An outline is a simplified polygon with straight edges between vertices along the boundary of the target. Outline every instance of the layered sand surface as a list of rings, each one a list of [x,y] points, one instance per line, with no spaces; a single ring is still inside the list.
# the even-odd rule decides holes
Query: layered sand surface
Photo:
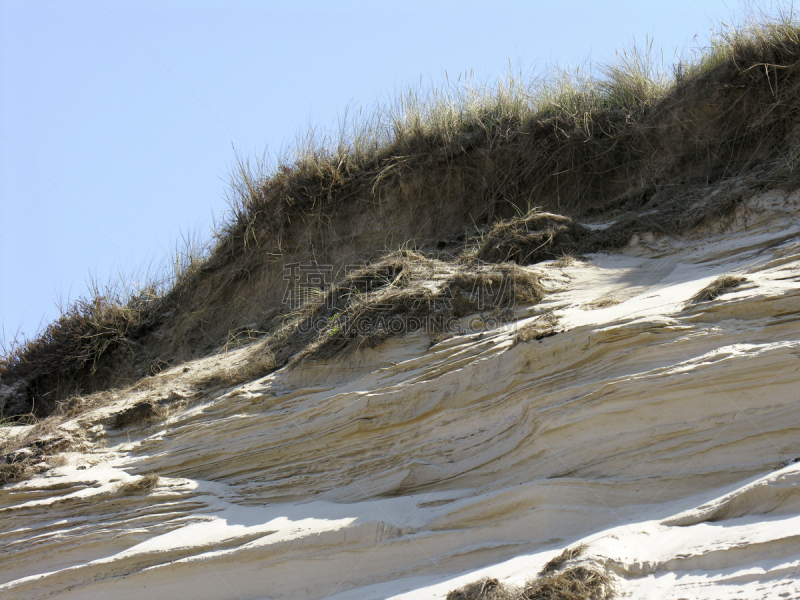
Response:
[[[229,388],[203,388],[197,382],[253,359],[254,345],[177,367],[128,390],[102,396],[90,409],[60,427],[84,443],[34,479],[0,489],[0,598],[142,598],[443,599],[450,590],[485,576],[520,585],[563,549],[583,541],[588,547],[574,562],[608,571],[621,598],[800,598],[800,346],[800,196],[773,192],[750,199],[728,220],[681,237],[637,235],[625,251],[536,265],[549,292],[540,304],[516,307],[513,323],[486,331],[472,318],[472,329],[437,342],[422,333],[395,338],[374,349],[278,371],[267,377]],[[123,428],[114,427],[115,415],[145,400],[169,407],[161,417]],[[552,315],[557,316],[556,335],[525,342],[517,339],[520,330]],[[692,301],[696,294],[725,274],[746,279],[710,301]]]

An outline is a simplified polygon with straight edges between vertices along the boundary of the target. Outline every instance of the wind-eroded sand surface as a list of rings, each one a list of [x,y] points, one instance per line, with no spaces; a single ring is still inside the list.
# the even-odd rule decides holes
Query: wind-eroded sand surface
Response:
[[[622,254],[588,256],[564,266],[538,264],[550,293],[538,305],[517,307],[513,325],[448,338],[433,346],[423,334],[394,339],[378,348],[327,362],[280,370],[266,378],[216,392],[197,391],[198,374],[228,369],[249,358],[249,347],[177,368],[102,403],[64,426],[86,437],[85,451],[66,453],[63,464],[29,481],[0,488],[0,598],[130,598],[443,599],[449,590],[487,575],[512,584],[520,584],[566,547],[584,541],[588,548],[576,561],[608,570],[621,598],[800,598],[800,366],[800,209],[798,197],[772,193],[752,199],[729,221],[682,238],[641,236]],[[172,397],[170,416],[127,429],[111,428],[112,415],[139,402]],[[515,343],[516,330],[552,311],[558,318],[558,334],[536,341]],[[721,275],[741,275],[747,280],[710,301],[694,303],[689,300]]]

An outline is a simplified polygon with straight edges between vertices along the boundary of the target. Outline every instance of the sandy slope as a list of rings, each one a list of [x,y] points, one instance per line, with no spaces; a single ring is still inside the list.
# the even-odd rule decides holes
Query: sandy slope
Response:
[[[800,200],[773,193],[751,200],[731,221],[680,240],[645,236],[620,255],[593,255],[567,266],[541,265],[551,292],[541,304],[517,309],[518,323],[501,329],[458,336],[432,346],[424,336],[392,340],[377,350],[272,376],[213,394],[196,390],[198,374],[227,368],[248,358],[248,347],[175,370],[121,395],[67,425],[89,437],[88,449],[34,480],[0,489],[0,598],[273,598],[314,599],[443,598],[450,589],[485,575],[520,584],[563,548],[582,540],[589,546],[581,560],[610,570],[620,596],[638,598],[800,598],[800,462],[800,342]],[[167,398],[171,393],[179,407],[165,420],[127,431],[110,428],[110,415],[141,400]],[[539,341],[514,344],[515,330],[554,309],[562,332]],[[688,299],[723,273],[745,275],[748,282],[713,301],[692,305]],[[150,492],[132,486],[147,472],[160,476]]]

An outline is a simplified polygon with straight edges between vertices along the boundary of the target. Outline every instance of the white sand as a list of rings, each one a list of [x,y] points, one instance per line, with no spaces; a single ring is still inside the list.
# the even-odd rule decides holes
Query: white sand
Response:
[[[32,480],[0,489],[0,598],[142,598],[443,599],[449,590],[486,575],[521,584],[564,548],[583,540],[589,547],[579,561],[609,570],[623,598],[800,598],[800,464],[789,463],[800,455],[800,224],[798,198],[772,193],[750,202],[726,227],[678,239],[643,236],[623,254],[594,256],[560,269],[545,266],[552,292],[538,307],[519,307],[517,325],[450,339],[430,348],[423,336],[392,340],[379,349],[291,372],[286,370],[221,394],[193,397],[192,377],[246,360],[250,348],[203,360],[155,379],[152,388],[132,390],[67,426],[90,437],[87,452],[68,454],[68,463]],[[123,432],[96,423],[139,400],[164,398],[173,391],[188,397],[185,405],[160,424]],[[563,332],[536,342],[514,344],[515,329],[549,308],[557,311]],[[687,300],[721,274],[745,274],[747,283],[712,302],[687,307]],[[129,493],[124,485],[151,471],[161,477],[152,493]]]

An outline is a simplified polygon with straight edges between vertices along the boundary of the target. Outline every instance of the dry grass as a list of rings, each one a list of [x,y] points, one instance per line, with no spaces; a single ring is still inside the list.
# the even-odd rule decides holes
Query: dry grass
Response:
[[[499,583],[497,579],[485,579],[468,585],[448,593],[447,600],[609,600],[614,598],[613,582],[608,575],[594,568],[579,566],[548,574],[529,581],[521,588],[516,588]]]
[[[452,591],[447,594],[446,600],[517,600],[518,596],[513,589],[503,585],[496,579],[486,578]]]
[[[156,488],[159,482],[159,476],[153,473],[149,473],[138,477],[132,480],[119,485],[115,490],[118,495],[133,495],[146,493],[149,494]]]
[[[129,408],[117,413],[114,418],[112,426],[115,428],[127,428],[143,424],[160,416],[159,408],[156,403],[146,401],[142,401]]]
[[[16,483],[30,478],[47,470],[52,466],[48,461],[53,456],[76,445],[77,440],[70,435],[57,430],[53,421],[47,420],[36,420],[35,425],[26,433],[12,435],[6,431],[0,441],[0,486],[7,484]]]
[[[546,313],[518,329],[514,337],[514,344],[536,341],[552,336],[558,333],[557,325],[559,319],[552,313]]]
[[[232,174],[229,218],[218,226],[216,245],[208,250],[194,238],[175,254],[172,274],[160,283],[118,295],[101,290],[65,309],[62,316],[35,338],[5,347],[0,354],[0,384],[17,389],[0,411],[6,417],[32,412],[41,417],[52,412],[60,400],[122,383],[196,355],[213,351],[252,322],[270,338],[271,361],[258,361],[253,372],[269,370],[299,351],[293,327],[304,319],[325,316],[324,335],[301,336],[310,356],[332,355],[344,349],[377,344],[389,334],[377,327],[363,334],[351,325],[394,315],[407,327],[417,316],[417,306],[437,299],[434,291],[418,282],[426,267],[417,263],[394,283],[385,260],[374,266],[381,293],[365,293],[343,275],[326,295],[335,313],[310,303],[307,314],[280,314],[281,267],[292,260],[318,259],[333,265],[346,265],[349,240],[357,237],[356,217],[374,210],[378,230],[429,243],[482,229],[484,238],[468,259],[522,264],[623,245],[638,231],[680,232],[729,212],[756,188],[800,185],[800,29],[792,11],[773,16],[755,15],[738,27],[721,27],[696,57],[665,70],[649,44],[620,52],[613,61],[592,72],[551,69],[530,80],[511,73],[490,86],[465,75],[428,91],[410,90],[386,105],[344,117],[337,133],[312,132],[298,140],[295,153],[276,160],[240,158]],[[570,219],[612,215],[618,223],[601,233],[586,231]],[[358,259],[373,259],[386,240],[363,240]],[[455,278],[442,284],[464,296]],[[394,312],[377,307],[383,294]]]
[[[732,276],[726,275],[718,278],[695,295],[689,300],[690,304],[694,304],[712,301],[721,295],[740,286],[747,278],[740,276]]]
[[[244,362],[230,368],[214,370],[211,374],[202,376],[195,381],[195,385],[201,388],[216,387],[230,387],[253,381],[267,375],[283,365],[277,363],[270,349],[262,344],[260,348],[251,353]]]
[[[584,310],[596,310],[606,308],[617,305],[624,301],[622,296],[611,294],[592,301],[580,307]]]
[[[226,225],[224,238],[232,244],[255,242],[259,221],[281,240],[286,220],[308,211],[330,211],[339,201],[354,201],[360,195],[378,196],[381,185],[395,185],[401,172],[429,170],[431,162],[441,162],[474,185],[487,204],[484,215],[495,216],[500,204],[526,205],[532,200],[560,212],[575,210],[610,189],[622,192],[632,183],[633,170],[657,179],[670,173],[656,173],[660,164],[657,153],[676,150],[664,132],[676,129],[685,153],[693,143],[695,153],[705,161],[702,181],[733,175],[751,162],[738,156],[763,131],[796,122],[790,100],[797,92],[795,66],[800,55],[800,36],[794,12],[786,11],[774,16],[754,13],[739,27],[722,25],[714,33],[709,47],[698,50],[695,60],[682,61],[669,70],[659,60],[650,43],[618,52],[614,60],[593,71],[552,69],[528,81],[511,72],[490,87],[466,75],[425,92],[413,89],[401,94],[392,103],[341,121],[338,133],[321,135],[313,131],[299,140],[294,153],[277,159],[276,163],[240,161],[231,183],[232,218]],[[709,154],[718,161],[722,172],[709,173]],[[679,178],[686,179],[688,159],[682,157]],[[721,114],[710,114],[704,105],[709,101]],[[734,90],[750,88],[745,95]]]
[[[256,379],[288,364],[296,365],[308,361],[335,358],[357,349],[375,347],[389,337],[420,332],[436,337],[450,334],[460,318],[483,311],[495,316],[498,323],[506,319],[505,314],[518,303],[536,303],[544,294],[538,274],[511,263],[487,264],[464,260],[444,261],[410,250],[398,250],[360,268],[349,272],[336,284],[309,296],[301,306],[284,317],[282,325],[265,339],[243,364],[226,371],[219,371],[203,380],[202,384],[229,386]]]
[[[563,553],[549,561],[541,571],[538,577],[528,581],[520,588],[503,585],[497,579],[485,578],[448,593],[447,600],[610,600],[615,594],[612,578],[595,567],[580,565],[563,569],[565,564],[579,556],[585,549],[586,545],[580,545],[570,549],[565,549]]]
[[[567,548],[559,555],[548,561],[539,573],[540,576],[544,576],[561,570],[565,563],[581,555],[588,547],[584,544],[580,544],[572,548]]]
[[[0,361],[0,376],[7,381],[25,381],[29,400],[29,410],[38,416],[46,416],[54,410],[58,401],[82,389],[88,380],[101,380],[108,377],[106,365],[109,361],[118,364],[134,354],[132,339],[156,324],[151,321],[155,306],[160,300],[155,290],[147,290],[137,296],[126,298],[117,293],[97,294],[92,299],[80,299],[68,308],[36,338],[26,341],[6,354]]]
[[[0,416],[18,414],[21,407],[41,418],[53,413],[65,401],[77,399],[81,394],[89,393],[158,373],[170,363],[157,356],[159,345],[167,356],[172,353],[171,344],[152,344],[154,337],[164,337],[157,332],[176,312],[188,283],[196,277],[208,257],[208,251],[196,235],[189,235],[177,244],[168,264],[150,274],[146,273],[138,277],[120,277],[119,281],[104,286],[95,281],[90,284],[91,294],[61,308],[61,315],[36,336],[28,339],[4,339],[0,345]],[[4,399],[3,382],[21,388]],[[8,413],[4,409],[11,404],[18,406],[16,412]]]
[[[285,364],[291,359],[295,364],[312,359],[329,358],[357,348],[374,347],[389,336],[423,331],[432,335],[444,333],[461,317],[481,311],[496,311],[509,308],[518,303],[537,302],[543,294],[538,275],[513,264],[468,265],[437,260],[412,251],[405,250],[393,253],[378,261],[347,275],[341,282],[308,302],[287,319],[286,324],[265,342],[265,348],[276,367]]]
[[[528,182],[543,178],[550,182],[552,174],[590,157],[596,164],[603,150],[595,143],[606,125],[612,131],[626,119],[641,117],[672,86],[649,46],[640,49],[634,46],[617,54],[616,59],[592,74],[553,68],[528,80],[520,73],[510,72],[489,86],[467,73],[428,90],[410,89],[388,103],[340,120],[339,131],[322,135],[314,129],[298,139],[293,152],[277,159],[273,165],[267,160],[239,159],[232,175],[229,200],[232,208],[223,236],[229,243],[257,244],[258,223],[267,219],[270,232],[280,237],[285,221],[305,209],[312,211],[362,194],[366,189],[376,194],[381,186],[395,182],[399,173],[425,169],[432,161],[448,164],[472,179],[470,171],[483,170],[474,180],[488,201],[503,203],[536,197]],[[521,179],[518,173],[503,172],[502,166],[518,165],[519,160],[529,163]],[[532,145],[519,144],[528,136],[545,134],[556,139],[538,140]],[[479,163],[466,155],[478,153]],[[583,152],[579,144],[592,149]],[[459,165],[459,157],[467,159]]]
[[[523,217],[507,219],[494,224],[483,237],[475,255],[477,259],[489,262],[504,262],[511,261],[523,265],[531,264],[557,258],[574,253],[584,253],[588,241],[592,236],[592,232],[576,223],[568,217],[543,212],[539,209],[534,209]]]
[[[520,303],[536,303],[544,294],[538,274],[511,263],[485,264],[472,260],[443,261],[404,248],[360,268],[349,272],[336,284],[309,296],[301,306],[285,316],[280,327],[266,337],[260,345],[242,364],[227,370],[217,371],[202,380],[199,385],[231,386],[260,378],[288,364],[296,365],[309,361],[339,357],[360,348],[374,348],[389,337],[418,332],[441,338],[451,334],[460,326],[459,319],[480,312],[491,315],[491,322],[504,323],[511,308]]]
[[[577,566],[562,571],[546,575],[526,583],[519,597],[522,600],[607,600],[614,597],[613,583],[610,577],[597,569],[583,566]]]

